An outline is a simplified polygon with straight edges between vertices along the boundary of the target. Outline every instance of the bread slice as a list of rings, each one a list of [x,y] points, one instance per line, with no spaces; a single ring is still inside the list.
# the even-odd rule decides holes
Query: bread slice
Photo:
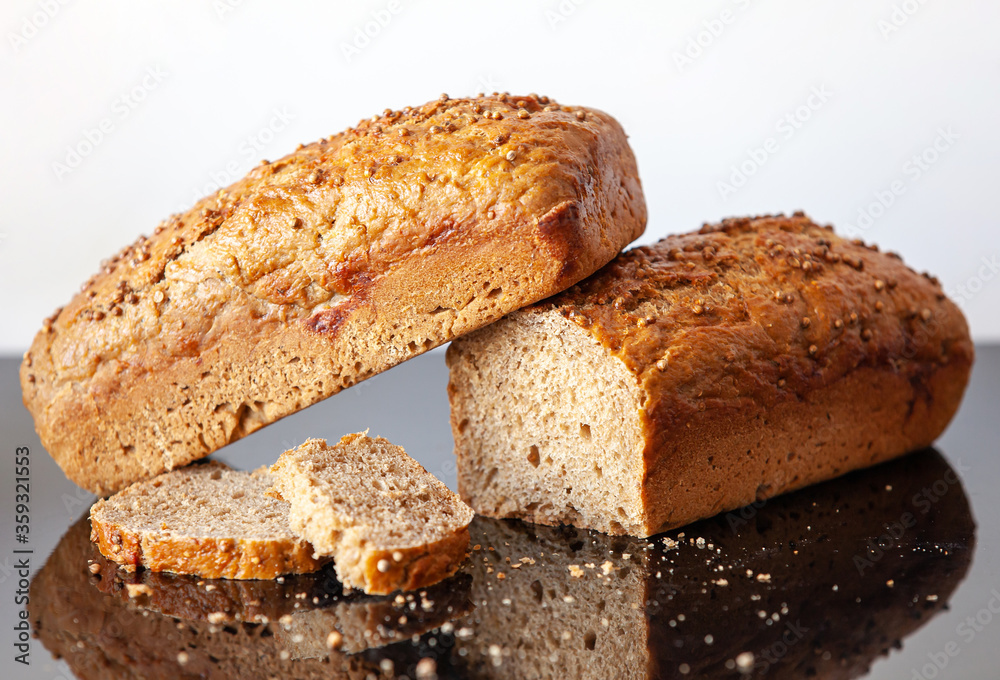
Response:
[[[361,433],[344,436],[334,447],[319,439],[311,439],[295,449],[284,452],[270,469],[274,480],[273,492],[290,503],[290,527],[313,546],[317,556],[333,556],[338,577],[346,588],[358,588],[369,594],[387,594],[397,590],[411,590],[431,585],[453,574],[464,560],[469,540],[468,525],[475,514],[453,492],[406,454],[404,450],[382,438],[372,439]]]
[[[909,270],[897,256],[842,239],[799,214],[730,220],[627,252],[581,284],[453,343],[449,349],[451,421],[457,451],[459,493],[480,514],[551,524],[565,523],[615,534],[646,536],[795,489],[929,445],[945,428],[961,401],[974,356],[965,318],[932,277]]]
[[[131,486],[107,500],[99,500],[91,509],[92,538],[104,555],[132,572],[139,566],[154,571],[167,571],[210,578],[247,579],[272,579],[282,574],[312,572],[320,568],[324,561],[313,557],[311,546],[292,532],[288,518],[288,504],[264,494],[272,482],[265,468],[250,473],[230,470],[223,464],[212,461],[205,464],[186,467]]]
[[[101,495],[192,462],[233,441],[392,366],[559,291],[597,270],[643,232],[647,214],[633,155],[620,124],[599,110],[559,105],[545,97],[500,95],[470,99],[446,99],[368,119],[343,133],[306,145],[197,203],[189,212],[174,216],[111,258],[68,304],[46,321],[23,360],[20,377],[24,400],[44,446],[74,483]]]

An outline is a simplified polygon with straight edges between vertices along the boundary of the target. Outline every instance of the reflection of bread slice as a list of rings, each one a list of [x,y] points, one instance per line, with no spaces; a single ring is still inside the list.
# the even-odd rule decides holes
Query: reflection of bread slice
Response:
[[[53,655],[64,658],[77,676],[84,679],[130,678],[145,679],[207,678],[253,680],[268,678],[366,678],[372,673],[378,677],[383,659],[392,660],[397,668],[415,667],[419,649],[408,644],[391,646],[354,656],[331,651],[326,659],[296,659],[277,630],[279,624],[234,623],[232,619],[212,624],[211,612],[198,612],[201,604],[215,608],[221,601],[199,598],[201,592],[190,587],[199,581],[165,574],[136,575],[114,569],[89,540],[89,523],[86,516],[70,528],[31,585],[29,611],[34,632]],[[234,619],[250,620],[282,611],[280,604],[255,600],[258,594],[269,599],[281,597],[277,582],[262,582],[276,587],[272,590],[255,590],[248,584],[219,581],[214,584],[228,588],[225,597],[230,601]],[[315,589],[319,583],[318,576],[287,578],[285,594],[309,590],[298,579]],[[190,621],[160,614],[147,608],[154,605],[190,615]],[[117,586],[105,585],[112,572],[122,577]],[[461,578],[445,583],[463,594]],[[96,575],[88,570],[90,561],[99,565]],[[155,592],[167,582],[170,594]],[[367,611],[367,605],[358,597],[358,607]],[[182,594],[187,587],[191,598]],[[129,589],[136,597],[128,597]]]
[[[467,574],[461,574],[425,590],[392,598],[360,597],[339,601],[328,607],[320,608],[307,608],[279,620],[275,635],[279,643],[291,653],[292,658],[326,658],[332,646],[345,653],[355,653],[388,645],[419,636],[467,613],[472,608],[469,598],[471,579]],[[336,645],[331,645],[330,635],[335,632]]]
[[[616,538],[583,530],[526,525],[516,521],[477,518],[471,527],[472,543],[481,545],[472,558],[474,613],[458,624],[472,630],[458,640],[468,667],[495,678],[580,677],[733,677],[738,661],[771,678],[853,678],[866,672],[871,662],[941,609],[968,569],[974,542],[974,525],[967,500],[955,473],[936,452],[927,451],[741,511],[651,539]],[[881,553],[868,553],[870,543],[904,517],[915,523]],[[941,479],[948,489],[935,503],[915,504],[914,496]]]
[[[289,526],[289,504],[264,494],[272,483],[266,469],[250,472],[235,471],[220,463],[211,461],[172,471],[132,485],[108,499],[98,501],[91,509],[92,537],[104,555],[130,570],[140,566],[151,570],[195,574],[205,578],[270,579],[282,574],[316,571],[323,562],[314,558],[309,544],[294,534]]]

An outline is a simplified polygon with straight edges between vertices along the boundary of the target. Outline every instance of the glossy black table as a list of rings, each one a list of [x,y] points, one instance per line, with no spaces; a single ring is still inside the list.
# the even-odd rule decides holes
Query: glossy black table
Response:
[[[343,592],[331,570],[274,582],[213,582],[166,574],[125,574],[103,559],[88,541],[87,511],[94,498],[69,483],[41,447],[19,396],[16,358],[0,360],[0,416],[5,452],[0,485],[0,594],[3,636],[1,667],[13,678],[356,677],[622,678],[747,677],[800,678],[993,678],[1000,672],[1000,462],[994,453],[1000,434],[1000,347],[981,347],[962,410],[934,449],[647,540],[476,518],[470,560],[456,577],[408,597],[373,598]],[[435,350],[255,434],[215,456],[243,469],[268,464],[282,451],[311,436],[333,438],[367,428],[402,445],[429,470],[454,486],[443,352]],[[28,447],[30,463],[29,535],[23,544],[15,538],[17,448]],[[26,611],[32,636],[26,647],[17,648],[21,611]]]

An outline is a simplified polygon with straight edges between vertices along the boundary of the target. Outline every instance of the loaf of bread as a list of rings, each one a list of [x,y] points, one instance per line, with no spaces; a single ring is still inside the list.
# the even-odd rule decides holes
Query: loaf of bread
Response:
[[[643,232],[647,214],[633,154],[617,121],[597,110],[559,105],[545,97],[500,95],[470,99],[447,99],[376,116],[342,133],[305,146],[273,163],[264,162],[243,179],[174,216],[111,258],[66,306],[47,319],[24,358],[20,374],[23,397],[43,444],[74,483],[101,495],[193,461],[257,429],[385,369],[563,289],[597,270]]]
[[[967,573],[975,550],[975,527],[968,500],[955,470],[935,451],[922,451],[905,460],[899,460],[772,500],[762,506],[700,522],[652,541],[623,536],[607,536],[571,527],[549,527],[478,517],[470,527],[472,542],[480,546],[469,563],[475,611],[455,625],[471,631],[456,642],[458,656],[475,678],[661,679],[666,678],[761,678],[845,680],[865,675],[874,660],[906,645],[905,638],[947,607],[951,597]],[[936,503],[914,506],[913,499],[947,482]],[[886,527],[899,526],[902,517],[908,527],[891,539]],[[918,646],[911,658],[926,659]],[[860,572],[858,560],[870,559]]]
[[[332,557],[341,583],[347,588],[358,588],[369,594],[386,594],[399,590],[412,590],[429,586],[453,574],[465,559],[469,538],[468,526],[475,514],[461,499],[398,447],[382,438],[370,438],[360,433],[345,436],[333,447],[323,440],[309,439],[300,447],[284,452],[270,470],[275,483],[271,492],[290,504],[289,517],[292,530],[313,545],[316,556]]]
[[[478,513],[546,524],[570,524],[614,534],[649,535],[798,488],[929,445],[942,432],[959,405],[973,361],[973,348],[964,317],[933,277],[912,272],[894,254],[842,238],[800,214],[729,220],[624,253],[595,275],[555,297],[532,306],[453,343],[449,349],[451,420],[458,461],[459,493]]]
[[[223,463],[211,462],[185,467],[133,485],[106,500],[100,500],[91,508],[92,538],[105,556],[131,571],[141,566],[152,571],[167,571],[213,579],[272,579],[282,574],[311,572],[320,568],[325,560],[313,558],[313,548],[293,532],[289,525],[289,504],[265,494],[272,482],[265,468],[252,473],[229,470]]]

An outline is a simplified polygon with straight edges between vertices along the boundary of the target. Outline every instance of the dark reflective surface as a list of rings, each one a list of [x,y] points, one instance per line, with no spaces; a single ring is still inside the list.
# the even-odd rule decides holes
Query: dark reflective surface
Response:
[[[976,531],[958,473],[935,451],[925,452],[648,540],[478,518],[472,528],[474,548],[467,566],[453,579],[402,598],[345,597],[331,570],[270,582],[211,581],[167,574],[125,573],[103,558],[91,543],[86,516],[71,527],[32,584],[30,611],[36,634],[49,651],[64,658],[78,677],[264,677],[363,676],[369,672],[417,677],[417,664],[426,657],[440,676],[495,677],[663,678],[748,676],[854,678],[866,673],[871,663],[944,607],[969,567]],[[335,630],[337,652],[327,645]]]
[[[992,677],[1000,652],[1000,558],[998,551],[997,459],[992,453],[998,411],[993,394],[1000,371],[1000,351],[981,351],[973,385],[958,418],[937,452],[927,451],[647,540],[477,518],[472,527],[474,551],[457,577],[407,599],[344,596],[331,570],[276,582],[206,581],[168,574],[124,573],[102,558],[90,543],[85,510],[92,498],[69,485],[40,449],[33,461],[33,567],[29,611],[34,632],[30,668],[4,660],[19,678],[147,678],[394,677],[569,678],[819,677],[926,678]],[[404,445],[430,469],[450,481],[449,452],[426,455],[447,424],[442,357],[431,354],[333,398],[329,411],[313,409],[263,431],[220,456],[240,467],[255,467],[283,447],[269,438],[328,436],[369,425]],[[26,439],[25,414],[12,419],[8,408],[0,416],[9,440]],[[0,586],[15,592],[9,568],[0,561]],[[5,592],[5,619],[17,616]],[[406,403],[394,412],[385,405],[398,398]],[[411,429],[394,434],[401,421]]]

